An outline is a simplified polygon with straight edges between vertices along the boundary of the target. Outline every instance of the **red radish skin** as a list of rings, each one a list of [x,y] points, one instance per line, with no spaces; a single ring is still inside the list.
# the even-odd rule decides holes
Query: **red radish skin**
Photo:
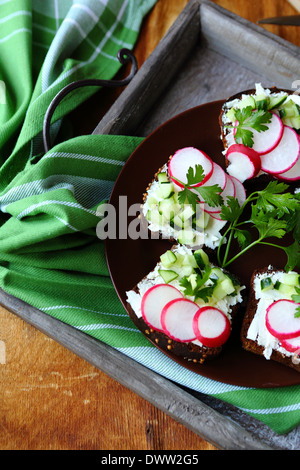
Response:
[[[200,186],[210,186],[217,185],[221,188],[221,192],[225,189],[227,181],[227,176],[225,172],[221,166],[214,162],[213,165],[213,172],[209,179],[202,185]],[[199,197],[200,201],[201,204],[205,202],[197,190],[191,190],[196,193]]]
[[[180,181],[185,184],[187,181],[186,175],[190,167],[194,168],[198,165],[201,165],[203,169],[205,175],[202,181],[198,184],[193,186],[199,186],[205,183],[209,179],[212,174],[213,170],[213,162],[210,157],[203,152],[193,147],[187,147],[177,150],[171,158],[168,165],[168,172],[170,177],[174,183],[181,187],[184,187],[182,183],[181,185],[176,179]]]
[[[290,339],[284,340],[281,341],[281,346],[289,352],[296,353],[297,351],[300,355],[300,336]]]
[[[256,151],[251,148],[247,147],[242,144],[232,144],[227,150],[226,154],[226,158],[229,164],[227,168],[227,172],[232,176],[236,178],[243,183],[246,180],[250,179],[254,177],[258,174],[261,169],[261,160],[260,156]]]
[[[246,195],[246,191],[244,186],[241,182],[241,181],[236,178],[232,176],[230,176],[234,184],[235,188],[235,197],[238,201],[240,206],[242,206],[246,200],[247,196]]]
[[[281,340],[291,339],[300,336],[300,317],[295,317],[296,307],[297,309],[298,304],[291,300],[282,299],[272,303],[267,309],[266,318],[266,328],[272,335]]]
[[[230,335],[231,331],[231,325],[230,321],[226,315],[220,310],[216,308],[212,307],[201,307],[198,311],[194,317],[193,325],[195,334],[197,339],[205,346],[210,348],[214,348],[222,346],[228,339]]]
[[[145,293],[142,298],[141,304],[141,308],[142,316],[145,322],[152,328],[158,331],[162,332],[163,328],[161,324],[161,313],[165,305],[169,302],[174,299],[182,298],[183,294],[179,290],[172,286],[168,284],[158,284],[149,288]]]
[[[291,182],[295,181],[300,180],[300,158],[299,156],[295,164],[287,171],[280,174],[275,175],[276,178],[280,180],[283,180],[288,182],[291,181]]]
[[[164,306],[161,315],[161,323],[164,333],[173,340],[180,342],[190,342],[196,339],[193,327],[193,320],[194,316],[200,307],[191,300],[183,298],[184,299],[174,299]]]
[[[253,134],[253,144],[252,149],[261,155],[270,152],[277,146],[281,139],[283,132],[283,124],[280,118],[277,114],[273,113],[272,114],[271,122],[265,124],[269,129],[265,131],[259,132],[254,129],[250,128],[249,129]],[[236,133],[236,130],[234,130],[234,137]],[[238,125],[238,120],[235,124]]]
[[[298,136],[294,129],[288,126],[284,126],[284,130],[282,138],[277,146],[272,151],[261,156],[261,169],[265,172],[274,175],[281,174],[290,170],[296,163],[299,158],[300,150],[300,141]]]

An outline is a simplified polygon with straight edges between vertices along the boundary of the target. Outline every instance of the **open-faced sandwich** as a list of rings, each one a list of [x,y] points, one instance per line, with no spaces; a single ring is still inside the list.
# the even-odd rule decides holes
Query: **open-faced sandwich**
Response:
[[[263,356],[268,360],[274,360],[300,371],[300,312],[299,295],[296,290],[300,288],[300,277],[298,273],[294,271],[288,272],[281,270],[277,270],[270,266],[269,267],[255,272],[252,277],[250,289],[251,289],[246,312],[243,322],[241,334],[242,344],[243,348],[255,354]]]
[[[212,264],[203,249],[193,251],[183,245],[176,245],[161,255],[160,259],[153,270],[131,290],[127,292],[128,309],[130,317],[137,326],[145,334],[163,350],[168,351],[187,360],[203,364],[205,360],[218,356],[230,336],[234,320],[243,301],[241,292],[244,288],[232,274]]]
[[[300,129],[300,96],[290,91],[273,88],[264,88],[257,83],[255,89],[240,93],[228,99],[223,105],[220,116],[221,138],[223,142],[225,159],[228,173],[238,178],[241,182],[262,176],[292,183],[300,179],[300,141],[298,136]]]
[[[168,162],[155,174],[144,195],[142,209],[144,218],[148,221],[148,227],[151,232],[158,233],[163,238],[192,247],[204,246],[213,250],[219,245],[221,238],[221,232],[226,223],[220,216],[222,204],[226,204],[228,196],[236,197],[242,205],[246,197],[244,187],[238,179],[227,174],[221,166],[212,161],[210,157],[200,150],[192,147],[179,149],[170,157]]]

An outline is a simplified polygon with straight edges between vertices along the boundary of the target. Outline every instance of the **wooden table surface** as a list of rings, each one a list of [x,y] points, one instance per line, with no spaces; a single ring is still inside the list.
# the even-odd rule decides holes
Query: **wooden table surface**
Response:
[[[138,396],[103,373],[3,308],[0,308],[0,450],[199,450],[216,450],[216,448]],[[159,0],[145,20],[135,51],[139,67],[149,55],[188,2],[188,0]],[[215,3],[253,22],[264,17],[297,14],[296,6],[300,9],[300,0],[217,0]],[[113,92],[99,97],[94,114],[86,125],[86,132],[92,131],[106,109],[116,97]],[[300,28],[290,27],[266,26],[268,30],[300,46]]]

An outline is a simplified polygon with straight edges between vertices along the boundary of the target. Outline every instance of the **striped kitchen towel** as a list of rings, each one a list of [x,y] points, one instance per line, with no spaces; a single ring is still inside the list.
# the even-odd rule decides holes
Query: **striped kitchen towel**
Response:
[[[0,0],[0,275],[0,285],[2,289],[54,317],[106,343],[129,357],[169,379],[193,390],[208,394],[234,405],[267,425],[277,433],[286,433],[300,423],[300,390],[299,386],[262,390],[228,385],[202,377],[173,362],[158,350],[137,330],[120,303],[109,276],[103,244],[96,236],[96,227],[99,221],[96,208],[109,198],[115,181],[128,157],[143,139],[138,137],[95,135],[67,138],[67,115],[95,91],[88,88],[81,89],[64,99],[56,112],[52,133],[57,136],[56,144],[48,153],[43,152],[42,130],[45,113],[54,96],[67,84],[82,78],[112,79],[120,67],[117,57],[118,50],[124,47],[131,49],[136,41],[143,18],[154,4],[156,0]]]

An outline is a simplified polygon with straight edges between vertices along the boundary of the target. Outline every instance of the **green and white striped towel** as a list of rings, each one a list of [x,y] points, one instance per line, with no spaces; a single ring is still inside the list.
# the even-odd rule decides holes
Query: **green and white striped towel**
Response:
[[[98,205],[108,199],[115,181],[125,162],[142,139],[138,137],[90,135],[61,140],[47,154],[43,153],[41,132],[45,113],[54,96],[67,84],[75,80],[86,78],[112,79],[120,68],[116,53],[123,47],[132,48],[137,38],[142,20],[157,0],[8,0],[0,0],[0,254],[0,285],[2,289],[66,323],[104,342],[140,363],[173,381],[197,391],[211,395],[236,406],[264,423],[278,433],[286,433],[300,423],[300,386],[262,390],[228,385],[202,377],[176,364],[151,345],[136,328],[124,310],[113,287],[107,268],[103,244],[96,236],[96,226],[99,220],[96,214]],[[95,90],[84,88],[64,99],[56,112],[52,131],[63,137],[68,113],[89,97]]]

